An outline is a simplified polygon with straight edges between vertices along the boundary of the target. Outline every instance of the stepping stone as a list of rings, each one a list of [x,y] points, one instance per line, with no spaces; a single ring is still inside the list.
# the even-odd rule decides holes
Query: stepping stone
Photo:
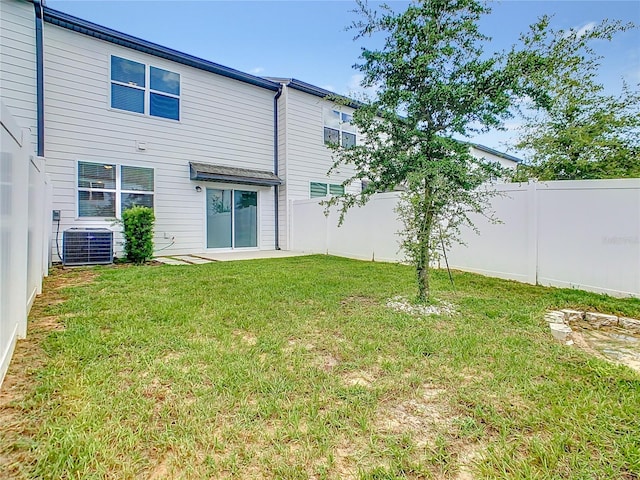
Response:
[[[614,315],[611,315],[593,312],[585,312],[585,320],[594,328],[600,328],[604,326],[614,326],[618,325],[618,317]]]
[[[563,312],[559,311],[550,311],[546,313],[545,312],[544,319],[551,324],[563,324],[565,321],[565,315]]]
[[[550,323],[549,325],[551,332],[552,336],[557,340],[563,342],[572,341],[571,337],[572,329],[568,326],[564,324],[556,323]]]
[[[619,326],[635,334],[640,334],[640,320],[631,318],[623,317],[619,317]]]
[[[210,262],[212,261],[201,258],[189,255],[182,255],[178,256],[174,256],[174,258],[181,260],[189,264],[201,264],[212,263]]]
[[[168,257],[156,257],[155,260],[164,264],[171,265],[188,265],[188,263],[174,258]]]
[[[568,323],[583,320],[584,316],[584,312],[570,309],[564,309],[560,311],[564,314],[565,320]]]

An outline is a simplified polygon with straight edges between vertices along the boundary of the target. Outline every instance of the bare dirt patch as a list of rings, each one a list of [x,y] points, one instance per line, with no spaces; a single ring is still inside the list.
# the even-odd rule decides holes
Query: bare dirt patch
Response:
[[[332,453],[333,461],[333,469],[336,474],[336,478],[347,479],[353,479],[357,478],[358,469],[356,463],[356,457],[357,451],[354,444],[345,438],[343,439],[337,444]]]
[[[397,434],[410,433],[417,446],[432,445],[438,433],[447,429],[451,424],[452,417],[446,402],[442,397],[446,394],[446,390],[429,385],[424,385],[419,391],[419,396],[396,405],[388,405],[379,412],[376,424],[381,430]]]
[[[18,341],[8,370],[0,390],[0,421],[3,437],[0,443],[0,478],[15,478],[20,476],[21,465],[25,464],[24,449],[14,448],[15,444],[30,435],[31,426],[27,423],[21,404],[31,394],[33,387],[33,375],[47,363],[47,357],[41,346],[43,339],[54,332],[64,330],[64,320],[68,315],[48,315],[49,309],[66,301],[65,288],[82,285],[92,282],[97,274],[88,269],[68,269],[57,267],[51,270],[50,275],[43,280],[43,293],[37,297],[31,310],[29,317],[27,338]]]
[[[352,386],[360,386],[370,388],[375,381],[375,376],[367,372],[358,371],[354,372],[350,372],[346,373],[342,376],[343,380],[347,385]]]
[[[246,345],[250,346],[254,346],[256,345],[258,340],[256,336],[253,334],[245,331],[239,330],[234,330],[233,335],[241,339]]]
[[[156,480],[168,478],[170,471],[168,464],[168,460],[165,458],[161,459],[151,472],[147,479],[151,480]]]
[[[454,479],[457,480],[473,480],[477,477],[474,476],[473,469],[474,464],[480,459],[485,451],[485,446],[478,443],[472,443],[474,444],[465,445],[460,448],[457,455],[458,465],[458,469]]]

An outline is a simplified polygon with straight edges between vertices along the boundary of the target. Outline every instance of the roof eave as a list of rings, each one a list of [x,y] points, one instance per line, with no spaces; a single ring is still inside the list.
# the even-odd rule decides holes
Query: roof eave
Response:
[[[278,91],[280,84],[258,77],[175,50],[87,21],[44,6],[44,20],[49,23],[86,35],[152,55],[202,70],[273,91]]]
[[[196,162],[189,162],[190,172],[190,180],[240,184],[271,187],[281,185],[283,182],[279,177],[271,172],[246,169],[238,169],[234,172],[224,173],[225,172],[206,171],[207,168],[226,168],[222,166],[211,164],[207,164]],[[244,175],[238,173],[241,170]]]
[[[265,179],[245,177],[235,176],[199,172],[192,176],[190,180],[201,181],[205,181],[223,183],[228,183],[259,186],[277,186],[282,184],[282,180],[270,179]]]
[[[300,91],[319,97],[327,99],[336,99],[346,103],[345,105],[356,109],[364,105],[363,103],[358,101],[336,93],[301,81],[293,78],[292,79],[288,79],[287,86],[293,89]]]
[[[472,143],[468,143],[473,147],[486,153],[488,153],[513,162],[518,163],[523,163],[523,160],[519,158],[491,148],[480,144]]]

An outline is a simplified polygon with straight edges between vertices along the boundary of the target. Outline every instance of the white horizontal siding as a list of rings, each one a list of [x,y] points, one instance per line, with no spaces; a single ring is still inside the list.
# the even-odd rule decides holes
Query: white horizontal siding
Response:
[[[35,150],[37,134],[36,111],[36,67],[35,44],[35,16],[33,4],[23,0],[1,0],[0,5],[0,95],[5,104],[13,114],[16,121],[21,127],[31,129],[31,150]]]
[[[174,245],[161,251],[162,255],[204,252],[206,245],[206,229],[205,188],[221,188],[252,189],[241,185],[216,185],[201,182],[202,192],[195,192],[196,183],[189,180],[189,162],[200,162],[271,171],[273,167],[273,92],[135,51],[48,24],[45,30],[45,70],[46,152],[48,168],[54,187],[54,208],[62,212],[61,231],[74,227],[103,226],[114,228],[109,221],[77,218],[76,164],[78,160],[150,167],[154,168],[155,178],[156,249],[167,247],[172,237],[176,240]],[[109,103],[109,67],[111,54],[179,73],[181,84],[181,118],[179,122],[111,109]],[[273,188],[259,188],[259,248],[274,249],[274,213]],[[146,143],[146,151],[137,150],[137,142]]]
[[[287,159],[287,106],[288,88],[283,86],[282,94],[278,102],[278,151],[279,177],[285,180],[284,184],[279,188],[278,208],[279,210],[279,247],[284,250],[289,250],[289,231],[288,227],[289,223],[288,193],[287,170],[288,172]]]
[[[342,166],[339,172],[333,172],[330,176],[326,175],[333,163],[330,150],[324,145],[323,107],[330,108],[334,107],[333,102],[292,89],[288,89],[287,106],[287,168],[288,200],[309,199],[309,183],[313,181],[332,183],[341,183],[353,174],[353,168]],[[354,110],[343,106],[342,111],[350,113]]]
[[[483,159],[490,162],[494,162],[498,163],[503,167],[509,169],[515,169],[517,166],[517,162],[512,160],[507,159],[503,157],[478,149],[474,147],[471,147],[470,152],[472,156],[479,159]]]

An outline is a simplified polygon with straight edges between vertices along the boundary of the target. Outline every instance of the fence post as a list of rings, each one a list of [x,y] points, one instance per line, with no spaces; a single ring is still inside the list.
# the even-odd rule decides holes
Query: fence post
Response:
[[[527,264],[527,282],[536,285],[538,280],[538,204],[538,190],[536,181],[529,181],[527,191],[527,204],[528,226],[528,241]]]
[[[51,215],[52,209],[52,201],[53,191],[49,175],[45,173],[44,178],[44,194],[43,209],[44,213],[43,226],[43,239],[42,262],[42,268],[43,276],[48,276],[49,270],[52,265],[52,257],[51,253],[52,241]],[[46,162],[43,158],[43,165]]]

